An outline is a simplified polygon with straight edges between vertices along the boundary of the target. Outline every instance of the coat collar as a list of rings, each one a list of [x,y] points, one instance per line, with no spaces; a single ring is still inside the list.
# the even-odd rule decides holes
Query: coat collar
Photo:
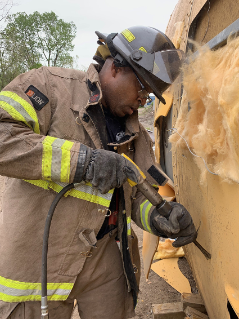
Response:
[[[86,117],[88,107],[102,107],[101,101],[102,99],[102,94],[99,77],[99,72],[101,68],[100,66],[95,64],[91,64],[88,69],[84,81],[87,87],[88,91],[88,95],[84,94],[83,98],[79,100],[79,105],[75,106],[74,110],[79,112],[79,118],[82,122],[83,126],[85,124],[83,119],[85,115]],[[138,136],[139,129],[138,112],[136,111],[126,119],[126,134],[134,135]]]

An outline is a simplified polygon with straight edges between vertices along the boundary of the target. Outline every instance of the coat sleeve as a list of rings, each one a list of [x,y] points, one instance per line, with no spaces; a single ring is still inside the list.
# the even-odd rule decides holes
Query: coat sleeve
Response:
[[[151,214],[155,207],[150,203],[140,191],[138,191],[136,185],[132,191],[132,206],[131,215],[134,222],[142,229],[148,232],[153,233],[150,226],[150,218]],[[138,160],[135,154],[136,163],[142,170],[146,176],[146,180],[152,185],[158,186],[157,183],[147,171],[151,165],[155,165],[155,158],[154,153],[152,147],[152,141],[149,135],[145,129],[141,125],[141,130],[140,141],[137,146],[141,149],[138,152]],[[166,174],[161,171],[162,175],[163,175],[167,178]],[[139,163],[139,157],[141,157],[140,164]],[[144,157],[142,161],[142,159],[142,153]]]
[[[52,113],[54,112],[54,106],[53,91],[45,67],[36,70],[32,70],[19,76],[3,89],[0,95],[0,175],[21,179],[36,180],[41,180],[70,183],[73,181],[76,170],[80,146],[80,143],[76,143],[47,135],[49,129],[51,124]]]
[[[135,189],[134,188],[132,198],[133,202],[132,207],[132,219],[136,224],[139,227],[145,231],[152,233],[153,233],[150,226],[150,216],[152,212],[155,207],[145,198],[143,194]]]

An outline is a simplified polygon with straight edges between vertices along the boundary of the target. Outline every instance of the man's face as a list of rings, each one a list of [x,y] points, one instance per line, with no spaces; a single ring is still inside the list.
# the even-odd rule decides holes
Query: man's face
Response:
[[[112,72],[112,76],[108,82],[107,80],[107,84],[102,83],[103,101],[103,105],[110,109],[111,113],[116,116],[121,117],[128,115],[130,115],[139,108],[140,105],[144,105],[146,102],[146,98],[140,98],[138,92],[142,89],[140,84],[135,74],[131,68],[118,68],[113,66]]]

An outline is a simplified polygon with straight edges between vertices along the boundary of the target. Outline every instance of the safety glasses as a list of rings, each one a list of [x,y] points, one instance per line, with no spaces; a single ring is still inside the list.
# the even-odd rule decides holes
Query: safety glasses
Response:
[[[140,80],[135,71],[132,69],[141,87],[141,89],[142,90],[138,91],[138,94],[139,98],[144,99],[146,99],[146,103],[151,103],[152,101],[152,99],[150,97],[148,92],[143,84]]]

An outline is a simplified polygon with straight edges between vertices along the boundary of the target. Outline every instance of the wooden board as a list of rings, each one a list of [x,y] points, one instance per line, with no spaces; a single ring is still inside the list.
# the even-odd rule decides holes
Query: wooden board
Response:
[[[181,300],[183,304],[183,308],[184,310],[188,307],[194,308],[195,309],[201,312],[207,314],[206,309],[204,305],[204,303],[200,294],[184,293],[181,296]]]
[[[187,307],[185,311],[185,314],[191,319],[208,319],[210,318],[206,315],[198,311],[197,310],[190,307]]]
[[[185,314],[183,310],[183,306],[181,302],[176,302],[174,303],[154,304],[152,305],[153,315],[153,319],[183,319],[185,318]]]

